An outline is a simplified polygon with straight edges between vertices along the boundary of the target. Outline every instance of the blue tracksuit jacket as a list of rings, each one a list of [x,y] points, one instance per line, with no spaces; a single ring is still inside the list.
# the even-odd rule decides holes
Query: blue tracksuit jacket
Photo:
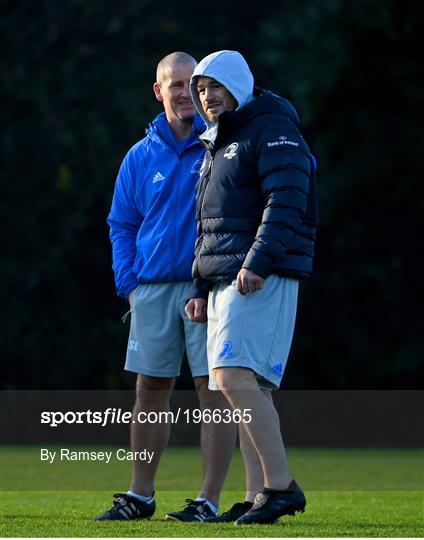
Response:
[[[163,112],[153,122],[146,131],[147,136],[133,146],[126,155],[120,168],[115,187],[111,210],[108,219],[113,255],[113,267],[118,295],[127,298],[129,293],[140,283],[191,281],[191,273],[196,235],[195,212],[195,188],[205,150],[193,132],[185,144],[176,140]],[[193,128],[201,131],[205,128],[202,119],[196,115]]]

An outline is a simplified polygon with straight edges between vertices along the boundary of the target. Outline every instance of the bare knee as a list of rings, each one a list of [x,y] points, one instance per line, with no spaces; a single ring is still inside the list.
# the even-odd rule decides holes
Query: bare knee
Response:
[[[229,367],[227,368],[215,368],[213,371],[215,379],[221,391],[225,394],[231,393],[231,391],[240,390],[248,390],[257,389],[258,387],[255,375],[250,369],[238,367]]]
[[[213,391],[209,390],[208,385],[209,377],[194,377],[193,381],[197,394],[200,405],[202,409],[212,407],[212,397]]]
[[[174,383],[174,378],[148,376],[139,374],[137,378],[136,387],[136,400],[138,401],[147,397],[151,398],[156,396],[161,399],[168,398],[172,391]]]
[[[209,377],[205,376],[203,377],[194,377],[193,380],[194,385],[196,390],[198,394],[203,393],[209,391],[208,388]]]
[[[208,386],[209,381],[209,377],[197,377],[193,379],[200,403],[202,408],[221,409],[228,408],[230,405],[222,391],[214,390],[210,390]]]

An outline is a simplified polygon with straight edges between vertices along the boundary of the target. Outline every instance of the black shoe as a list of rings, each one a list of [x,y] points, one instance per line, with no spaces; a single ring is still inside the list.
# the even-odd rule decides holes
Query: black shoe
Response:
[[[235,525],[254,524],[261,524],[274,523],[280,517],[286,515],[293,515],[298,511],[304,512],[306,504],[306,499],[300,487],[294,484],[295,489],[284,491],[274,491],[266,489],[256,495],[254,503],[252,508],[242,516],[235,521]]]
[[[145,519],[149,519],[154,514],[156,506],[155,500],[153,499],[149,502],[145,502],[141,501],[136,498],[125,493],[114,494],[113,507],[98,516],[94,519],[98,521],[111,520],[122,520]]]
[[[208,518],[215,516],[214,512],[210,509],[209,505],[206,504],[202,501],[195,501],[191,499],[186,499],[187,504],[181,511],[168,513],[165,518],[167,520],[180,521],[184,522],[197,521],[203,522]]]
[[[203,520],[208,523],[214,523],[233,522],[243,515],[253,507],[253,503],[245,501],[246,502],[240,502],[236,503],[227,511],[220,515],[214,516]]]

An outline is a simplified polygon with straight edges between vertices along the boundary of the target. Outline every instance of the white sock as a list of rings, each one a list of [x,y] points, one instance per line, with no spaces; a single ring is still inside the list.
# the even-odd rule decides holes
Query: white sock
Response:
[[[218,509],[213,503],[206,499],[198,497],[194,500],[197,501],[205,503],[211,510],[214,514],[217,514],[218,510]]]
[[[153,501],[154,499],[154,495],[150,496],[143,496],[136,493],[132,491],[128,491],[127,494],[143,502],[149,503]]]

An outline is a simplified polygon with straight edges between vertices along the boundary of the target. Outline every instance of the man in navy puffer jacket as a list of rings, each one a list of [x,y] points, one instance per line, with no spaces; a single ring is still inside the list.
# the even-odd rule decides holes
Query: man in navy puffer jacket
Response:
[[[192,321],[206,322],[206,300],[207,296],[209,387],[222,390],[234,408],[246,413],[240,428],[240,442],[245,464],[247,490],[245,503],[237,503],[229,512],[207,521],[224,521],[235,520],[236,524],[271,523],[283,515],[303,511],[306,504],[305,497],[290,472],[280,431],[278,414],[273,405],[270,390],[278,388],[282,379],[294,331],[299,280],[309,276],[312,270],[318,213],[315,183],[315,161],[299,130],[298,116],[290,102],[268,91],[254,88],[252,74],[243,57],[235,51],[219,51],[204,58],[195,69],[190,84],[193,100],[208,127],[201,137],[207,149],[197,189],[197,211],[198,233],[193,273],[196,286],[185,309]]]
[[[116,183],[112,206],[108,220],[113,251],[113,266],[118,294],[131,304],[131,324],[125,369],[137,373],[136,398],[131,426],[131,449],[135,456],[144,450],[154,454],[151,463],[135,458],[130,491],[116,494],[113,507],[97,517],[99,521],[149,518],[155,512],[154,479],[161,455],[168,441],[170,426],[168,422],[152,424],[142,422],[149,412],[168,411],[170,395],[186,350],[201,408],[218,409],[228,407],[226,400],[208,389],[208,371],[206,351],[206,329],[190,321],[183,309],[191,283],[191,270],[196,232],[195,217],[195,186],[205,151],[193,130],[204,130],[204,123],[196,113],[189,91],[189,81],[196,63],[187,53],[177,52],[163,58],[157,67],[157,79],[153,87],[156,99],[163,104],[165,112],[159,115],[150,126],[145,137],[129,150],[122,163]],[[212,422],[202,424],[202,450],[205,469],[203,486],[197,499],[189,501],[182,511],[168,513],[168,519],[199,522],[216,514],[219,496],[234,446],[235,431],[232,425]]]

